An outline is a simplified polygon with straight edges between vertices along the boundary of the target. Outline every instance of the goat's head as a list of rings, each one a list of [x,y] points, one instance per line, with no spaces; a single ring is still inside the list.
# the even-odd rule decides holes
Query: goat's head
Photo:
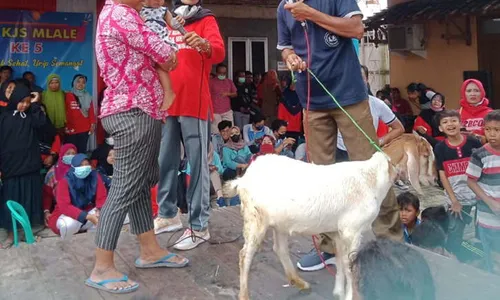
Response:
[[[387,164],[389,176],[389,179],[391,183],[395,182],[396,180],[402,176],[402,172],[405,172],[401,168],[393,163],[388,155],[383,152],[377,152],[372,156],[378,156]]]

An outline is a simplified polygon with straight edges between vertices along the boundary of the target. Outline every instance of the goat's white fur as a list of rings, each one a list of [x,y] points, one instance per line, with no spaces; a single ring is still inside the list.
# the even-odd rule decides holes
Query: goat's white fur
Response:
[[[369,231],[378,214],[380,206],[396,177],[397,172],[390,164],[388,156],[377,152],[368,161],[347,162],[330,165],[314,165],[276,155],[268,155],[262,156],[252,163],[243,177],[227,183],[224,189],[225,196],[233,196],[238,192],[241,200],[241,210],[244,221],[244,232],[245,244],[239,255],[240,277],[240,300],[249,299],[248,284],[248,276],[253,256],[260,245],[269,227],[273,228],[274,250],[282,264],[289,282],[300,289],[309,289],[309,284],[299,277],[290,259],[288,247],[288,236],[293,234],[312,235],[323,233],[332,233],[337,249],[337,269],[334,292],[341,299],[353,299],[352,278],[349,266],[349,254],[354,253],[359,247],[363,233]]]

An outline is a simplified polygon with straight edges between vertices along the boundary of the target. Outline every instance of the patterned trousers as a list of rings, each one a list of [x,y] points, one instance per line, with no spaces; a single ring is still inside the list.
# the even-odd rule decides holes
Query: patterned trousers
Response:
[[[158,160],[161,136],[161,121],[154,119],[139,109],[133,109],[129,111],[105,117],[102,120],[103,127],[114,139],[115,160],[112,183],[107,199],[101,211],[96,236],[96,244],[98,248],[110,251],[115,250],[125,217],[129,213],[131,233],[137,235],[150,231],[154,228],[151,201],[151,188],[158,182],[159,172]]]

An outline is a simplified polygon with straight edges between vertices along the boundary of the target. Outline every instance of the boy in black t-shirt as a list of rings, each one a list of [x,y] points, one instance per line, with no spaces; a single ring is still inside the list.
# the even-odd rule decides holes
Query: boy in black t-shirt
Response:
[[[462,134],[460,130],[461,128],[460,116],[457,111],[445,110],[438,115],[439,130],[446,135],[446,139],[435,146],[434,151],[436,159],[436,166],[447,197],[447,205],[451,214],[449,233],[446,247],[448,251],[456,255],[459,260],[463,261],[465,258],[461,247],[465,225],[472,220],[470,216],[472,206],[476,204],[476,197],[472,190],[467,186],[467,177],[465,172],[467,168],[473,150],[483,147],[481,142],[475,137]]]

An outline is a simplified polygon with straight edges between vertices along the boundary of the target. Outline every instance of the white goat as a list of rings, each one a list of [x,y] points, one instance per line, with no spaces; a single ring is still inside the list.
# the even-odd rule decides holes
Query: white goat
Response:
[[[351,300],[353,295],[351,274],[349,266],[349,254],[355,252],[360,246],[362,235],[371,229],[371,225],[377,216],[382,202],[396,178],[397,171],[390,163],[388,156],[382,153],[376,153],[368,161],[347,162],[324,166],[311,164],[277,155],[267,155],[259,157],[250,166],[244,176],[225,184],[224,191],[226,196],[240,195],[244,226],[243,231],[245,243],[239,255],[240,279],[240,287],[239,300],[249,299],[248,284],[248,276],[253,256],[260,245],[269,227],[273,228],[274,240],[274,250],[282,264],[289,282],[300,289],[309,289],[309,284],[299,277],[290,259],[288,247],[288,236],[293,234],[312,235],[327,233],[334,239],[337,249],[337,270],[333,294],[343,299]]]

